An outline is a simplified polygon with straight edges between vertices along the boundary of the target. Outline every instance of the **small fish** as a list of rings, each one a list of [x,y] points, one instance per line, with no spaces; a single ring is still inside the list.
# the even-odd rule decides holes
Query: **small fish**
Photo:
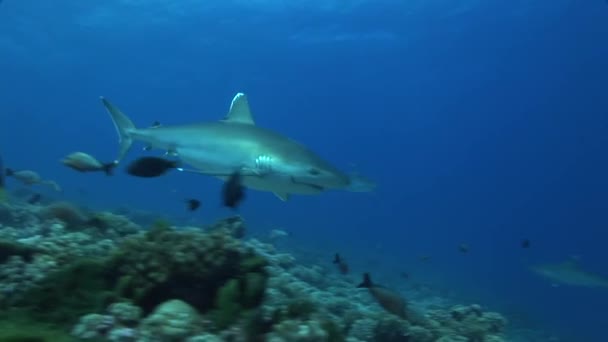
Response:
[[[170,170],[179,167],[179,162],[157,157],[144,157],[137,159],[129,164],[127,168],[127,173],[133,176],[148,178],[158,177],[164,174]]]
[[[374,299],[387,311],[402,318],[407,318],[407,303],[398,293],[379,285],[373,283],[369,273],[364,273],[362,283],[357,286],[359,288],[367,288]]]
[[[39,203],[42,197],[41,194],[37,193],[36,193],[31,196],[31,197],[26,200],[27,203],[33,205]]]
[[[529,248],[531,243],[529,239],[523,239],[521,242],[521,247],[524,248]]]
[[[290,236],[290,235],[291,234],[286,231],[279,229],[272,229],[269,234],[268,237],[270,240],[274,241],[279,239],[282,238]]]
[[[50,180],[46,180],[42,179],[40,175],[36,172],[31,170],[14,170],[9,168],[5,168],[5,175],[13,178],[28,186],[36,185],[37,184],[51,186],[54,190],[59,192],[62,191],[61,187],[54,181]]]
[[[115,162],[102,163],[92,156],[86,153],[82,152],[74,152],[63,158],[61,161],[63,164],[75,170],[82,172],[88,172],[103,171],[107,175],[112,175],[113,170],[118,164]]]
[[[201,203],[199,200],[195,199],[188,199],[187,201],[186,199],[187,209],[190,211],[194,211],[198,209],[200,207]]]
[[[468,245],[463,243],[464,244],[460,244],[458,248],[461,253],[465,254],[469,252],[469,247]]]
[[[400,275],[401,278],[405,279],[409,279],[410,277],[410,275],[406,272],[401,272]]]
[[[344,261],[338,253],[336,253],[334,257],[333,263],[336,264],[341,274],[348,274],[349,272],[349,268],[348,264]]]
[[[245,197],[245,190],[243,186],[240,173],[237,171],[235,171],[224,184],[222,193],[223,197],[223,201],[224,205],[233,209],[237,208],[239,204]]]

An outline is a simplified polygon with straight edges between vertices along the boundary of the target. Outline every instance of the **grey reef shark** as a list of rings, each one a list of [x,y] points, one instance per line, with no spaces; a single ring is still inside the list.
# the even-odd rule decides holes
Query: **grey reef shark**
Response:
[[[227,115],[222,120],[174,126],[164,126],[159,124],[146,128],[137,128],[129,118],[117,107],[105,98],[101,97],[102,102],[113,121],[119,137],[120,149],[115,163],[119,163],[131,148],[133,141],[142,141],[150,148],[160,149],[190,166],[178,170],[212,176],[226,181],[235,171],[241,173],[243,186],[257,190],[271,192],[284,201],[293,194],[314,195],[330,190],[342,190],[354,192],[369,192],[375,189],[375,183],[359,175],[347,174],[319,156],[304,145],[278,133],[255,124],[246,95],[238,92],[234,97]]]

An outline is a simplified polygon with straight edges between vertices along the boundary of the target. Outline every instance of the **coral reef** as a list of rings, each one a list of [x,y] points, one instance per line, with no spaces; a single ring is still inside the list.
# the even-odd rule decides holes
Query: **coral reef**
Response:
[[[229,230],[217,228],[205,233],[201,231],[180,231],[160,226],[143,234],[126,239],[111,259],[109,263],[119,277],[117,290],[120,296],[131,299],[147,313],[162,302],[172,299],[181,299],[203,312],[218,307],[220,319],[224,320],[237,315],[240,310],[256,306],[262,299],[266,282],[265,261],[239,240],[232,237]],[[229,305],[240,305],[236,310]]]
[[[356,281],[317,265],[306,266],[296,262],[294,255],[279,252],[274,246],[254,239],[243,240],[246,225],[240,216],[226,218],[206,227],[175,227],[170,221],[156,220],[146,231],[124,216],[106,212],[91,212],[62,201],[48,206],[0,205],[0,306],[4,314],[0,318],[0,339],[4,341],[68,341],[67,333],[77,340],[133,342],[274,341],[357,342],[361,341],[404,342],[462,341],[473,342],[502,342],[507,319],[496,313],[487,312],[478,305],[454,305],[424,310],[408,305],[407,313],[400,318],[384,310],[365,289],[356,289]],[[33,333],[29,332],[32,319],[41,327]]]

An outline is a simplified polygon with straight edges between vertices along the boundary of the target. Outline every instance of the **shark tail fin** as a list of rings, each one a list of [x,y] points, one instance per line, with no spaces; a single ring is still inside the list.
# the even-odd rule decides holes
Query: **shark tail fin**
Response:
[[[118,155],[114,163],[117,164],[121,161],[129,150],[132,144],[133,140],[131,134],[136,128],[132,121],[119,109],[103,97],[99,97],[110,116],[113,122],[119,137],[119,142],[120,146]]]

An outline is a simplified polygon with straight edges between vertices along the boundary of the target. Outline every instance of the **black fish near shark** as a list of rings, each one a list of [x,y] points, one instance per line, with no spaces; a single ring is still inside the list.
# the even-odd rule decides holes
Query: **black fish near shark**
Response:
[[[224,206],[229,207],[235,209],[239,206],[240,202],[245,199],[245,189],[242,183],[242,177],[240,172],[236,171],[231,174],[227,181],[224,184],[222,190],[222,198]]]
[[[130,163],[127,167],[127,173],[133,176],[145,178],[152,178],[161,176],[168,172],[169,170],[179,168],[179,162],[166,159],[158,157],[142,157],[137,159]]]

